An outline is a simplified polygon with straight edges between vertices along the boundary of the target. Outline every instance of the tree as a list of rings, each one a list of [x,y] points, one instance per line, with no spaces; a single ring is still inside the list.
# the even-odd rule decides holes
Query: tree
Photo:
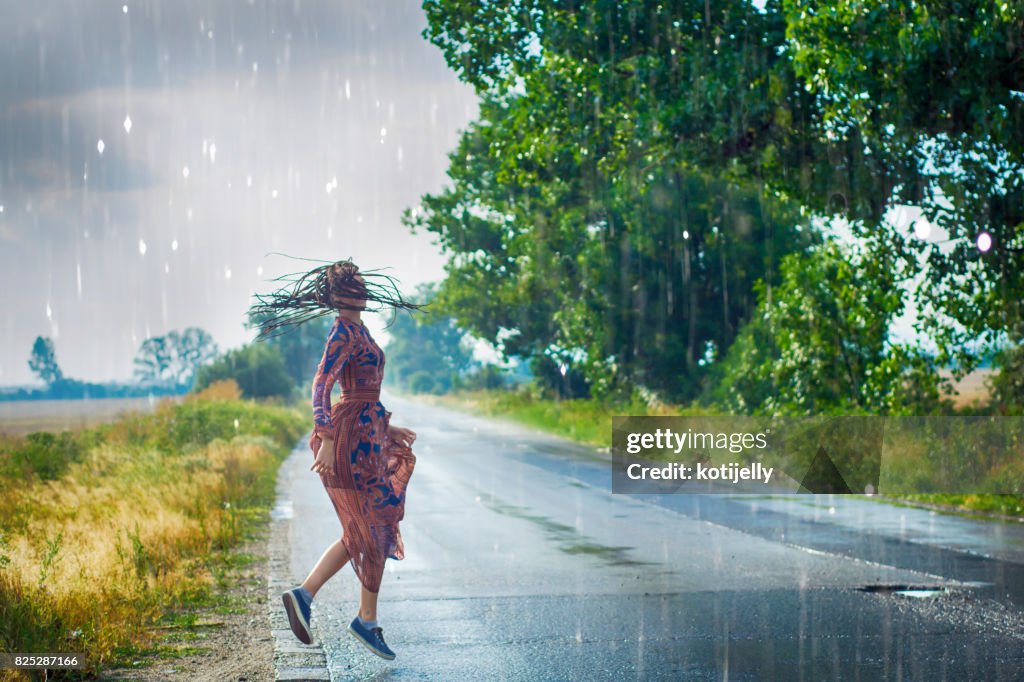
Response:
[[[465,332],[459,328],[453,318],[437,310],[429,310],[418,316],[400,314],[388,329],[391,338],[385,349],[389,379],[413,392],[442,393],[449,391],[461,375],[467,372],[473,363],[471,346]],[[417,300],[429,304],[436,300],[437,286],[432,284],[424,284],[417,288]]]
[[[286,328],[281,333],[257,341],[277,349],[281,356],[286,370],[292,381],[299,386],[306,386],[310,385],[323,352],[333,320],[329,315]],[[255,316],[249,316],[246,326],[251,329],[261,329],[260,319]]]
[[[53,339],[39,336],[35,340],[28,363],[31,370],[38,375],[41,380],[51,388],[62,381],[63,373],[58,364],[56,359]]]
[[[633,312],[643,300],[684,300],[656,281],[673,282],[668,270],[651,268],[652,278],[621,277],[619,289],[637,294],[616,296],[615,283],[595,298],[588,277],[574,279],[565,244],[579,245],[589,259],[587,236],[566,227],[583,226],[630,257],[617,263],[621,273],[644,262],[643,240],[662,245],[657,257],[682,240],[646,231],[642,199],[647,189],[697,171],[715,181],[746,186],[770,199],[796,201],[808,215],[845,218],[861,236],[889,236],[868,242],[898,255],[904,266],[923,274],[916,295],[927,328],[939,341],[942,361],[959,352],[966,369],[965,341],[983,333],[998,339],[1024,316],[1024,134],[1024,69],[1020,69],[1024,12],[1020,3],[862,0],[768,0],[761,9],[748,0],[680,1],[628,0],[487,2],[483,0],[427,0],[427,38],[441,49],[450,66],[482,96],[481,118],[452,159],[453,191],[425,204],[417,226],[437,222],[437,232],[456,236],[443,243],[455,254],[449,275],[467,288],[504,275],[514,280],[499,289],[502,298],[530,287],[546,304],[538,310],[545,330],[522,332],[532,355],[545,353],[586,365],[588,377],[600,386],[621,370],[638,382],[659,376],[649,368],[638,375],[629,338],[658,339]],[[951,250],[885,231],[886,211],[899,204],[915,204],[949,233]],[[729,334],[699,331],[707,318],[699,316],[690,323],[698,335],[683,337],[684,379],[673,391],[685,396],[704,340],[721,349]],[[568,299],[547,305],[543,280],[552,264],[558,276],[568,274]],[[626,331],[614,327],[603,340],[593,310],[621,309]],[[496,239],[500,255],[473,272],[470,260],[487,257]],[[973,244],[982,231],[993,237],[992,249],[983,255]],[[514,233],[535,244],[535,250],[509,248]],[[500,303],[476,307],[490,316]],[[719,229],[729,243],[739,236]],[[786,251],[765,249],[778,259]]]
[[[991,379],[992,397],[993,404],[1003,413],[1024,414],[1024,323],[1008,337],[1006,342],[994,358],[998,371]]]
[[[926,0],[907,4],[882,0],[837,0],[826,4],[801,0],[785,0],[784,7],[793,67],[823,113],[824,131],[840,137],[856,130],[875,150],[880,161],[896,169],[890,191],[882,197],[890,204],[918,204],[927,218],[947,234],[949,250],[918,243],[928,260],[927,279],[916,293],[925,321],[937,336],[945,356],[956,354],[967,369],[972,359],[964,344],[983,335],[993,342],[1014,331],[1024,320],[1024,152],[1024,6],[1019,2],[998,3],[985,0]],[[991,249],[981,254],[977,241],[983,232],[989,236]]]
[[[172,331],[165,336],[148,338],[141,345],[134,362],[136,376],[141,383],[163,387],[188,389],[192,383],[199,367],[215,358],[217,354],[217,348],[210,333],[196,327],[189,327],[182,332]]]
[[[883,414],[932,414],[943,408],[942,387],[934,360],[911,345],[892,342],[890,331],[893,319],[902,313],[906,304],[900,289],[903,276],[896,255],[880,258],[881,250],[862,245],[844,246],[830,240],[806,253],[789,255],[782,263],[782,283],[774,289],[770,301],[762,285],[757,315],[749,322],[715,371],[718,380],[709,393],[726,408],[741,413],[798,414],[862,413]]]
[[[507,357],[527,358],[536,378],[553,393],[562,397],[605,396],[639,383],[676,400],[696,397],[704,370],[699,363],[708,345],[725,349],[755,307],[754,281],[776,282],[778,258],[813,241],[805,219],[784,202],[761,196],[756,190],[674,166],[660,165],[644,171],[638,164],[617,177],[606,176],[600,168],[559,148],[540,141],[519,170],[505,167],[510,157],[519,157],[519,139],[535,133],[522,127],[535,103],[519,97],[508,103],[484,102],[480,122],[471,126],[450,158],[451,189],[422,198],[422,206],[405,216],[412,229],[434,232],[450,257],[438,298],[439,308],[471,333],[499,347]]]
[[[246,398],[290,397],[296,386],[289,376],[278,349],[262,343],[250,343],[240,348],[227,352],[212,363],[199,368],[192,391],[200,391],[216,381],[231,379],[237,383]]]

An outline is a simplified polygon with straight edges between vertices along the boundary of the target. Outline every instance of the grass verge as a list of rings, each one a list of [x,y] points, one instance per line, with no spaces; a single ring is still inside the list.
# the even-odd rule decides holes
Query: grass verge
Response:
[[[539,398],[523,391],[479,390],[458,392],[437,396],[416,396],[430,402],[477,415],[507,419],[546,432],[596,447],[607,448],[611,447],[612,417],[617,416],[661,416],[711,414],[705,411],[660,404],[650,405],[638,400],[616,404],[609,404],[590,399],[563,400],[559,401]],[[897,497],[878,496],[873,499],[886,503],[926,508],[945,513],[969,516],[973,518],[1007,521],[1024,521],[1024,496],[999,494],[935,494],[901,495]]]
[[[48,679],[92,679],[105,668],[126,664],[153,648],[158,627],[189,619],[196,608],[221,606],[217,596],[233,563],[244,560],[232,551],[264,522],[273,499],[276,470],[306,427],[304,417],[295,411],[236,400],[199,400],[161,405],[152,415],[131,415],[113,423],[75,433],[36,434],[0,442],[0,643],[10,652],[81,652],[87,656],[84,670],[51,672]],[[166,643],[161,655],[178,655],[189,648],[187,639],[168,650]],[[20,671],[1,671],[6,679],[30,679]]]

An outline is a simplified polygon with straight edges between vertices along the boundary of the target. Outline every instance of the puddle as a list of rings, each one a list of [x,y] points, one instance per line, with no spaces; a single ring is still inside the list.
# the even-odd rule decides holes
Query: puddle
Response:
[[[864,592],[884,594],[890,594],[904,597],[922,599],[946,596],[950,594],[950,590],[947,587],[937,586],[893,585],[869,585],[857,589]]]
[[[597,543],[577,531],[575,527],[555,522],[546,517],[530,513],[526,508],[510,505],[495,501],[492,496],[481,496],[481,501],[489,508],[498,513],[530,521],[544,529],[548,536],[559,543],[557,548],[568,554],[594,556],[613,566],[628,566],[651,565],[651,562],[641,561],[630,558],[628,554],[634,547],[622,546],[610,546]]]
[[[281,500],[275,505],[271,511],[271,516],[272,520],[288,520],[293,518],[293,505],[291,500]]]

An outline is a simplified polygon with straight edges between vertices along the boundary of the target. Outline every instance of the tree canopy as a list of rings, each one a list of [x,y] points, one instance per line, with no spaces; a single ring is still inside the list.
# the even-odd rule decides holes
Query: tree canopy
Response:
[[[784,255],[814,246],[806,225],[811,217],[841,218],[874,249],[891,254],[914,281],[922,328],[938,342],[940,363],[958,353],[969,367],[968,341],[982,334],[994,341],[1020,323],[1024,296],[1024,69],[1020,69],[1024,19],[1020,3],[867,0],[832,2],[768,0],[761,10],[748,0],[655,2],[651,0],[512,0],[428,0],[426,37],[440,48],[449,64],[481,97],[480,119],[467,130],[450,162],[451,187],[406,214],[409,225],[437,233],[451,260],[440,300],[468,329],[525,357],[548,357],[564,370],[578,368],[604,393],[625,379],[680,397],[694,396],[706,361],[727,347],[756,306],[755,281],[764,281],[768,300]],[[915,226],[888,224],[888,211],[903,204],[918,206],[944,244],[915,238]]]

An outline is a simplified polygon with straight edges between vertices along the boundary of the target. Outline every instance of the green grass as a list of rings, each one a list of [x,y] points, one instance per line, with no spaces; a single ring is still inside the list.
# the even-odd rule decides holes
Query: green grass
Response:
[[[178,405],[164,404],[151,415],[132,415],[109,424],[72,434],[40,435],[0,442],[0,646],[7,651],[85,651],[86,669],[61,673],[64,679],[90,678],[109,667],[128,665],[137,659],[181,656],[192,650],[190,642],[201,640],[200,613],[219,608],[238,608],[226,596],[234,571],[251,564],[255,558],[237,551],[238,545],[258,535],[270,516],[277,467],[306,429],[306,416],[295,411],[236,400],[190,400]]]
[[[610,448],[613,416],[679,416],[713,414],[706,410],[667,405],[650,406],[637,399],[627,402],[612,404],[590,399],[565,400],[559,401],[544,399],[525,391],[480,390],[457,392],[440,396],[428,396],[426,400],[478,415],[504,419],[558,436],[597,447]],[[885,503],[912,506],[928,506],[944,513],[966,515],[978,518],[991,518],[995,515],[1024,519],[1024,495],[980,494],[936,494],[902,495],[897,498],[878,496],[869,499]],[[988,513],[988,517],[971,512]]]

